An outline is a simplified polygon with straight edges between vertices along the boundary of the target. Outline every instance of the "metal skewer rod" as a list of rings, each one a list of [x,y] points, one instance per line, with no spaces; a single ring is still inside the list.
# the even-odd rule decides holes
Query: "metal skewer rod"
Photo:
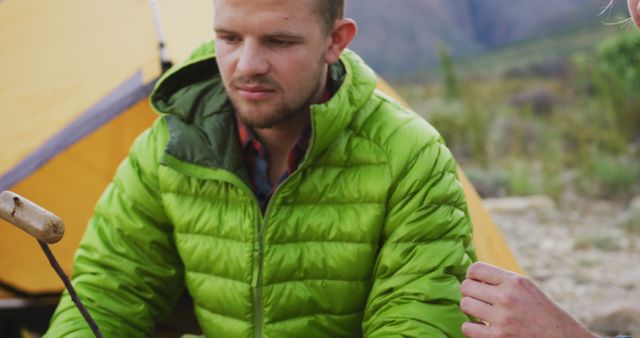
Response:
[[[91,316],[86,308],[81,301],[68,277],[65,273],[61,267],[47,244],[39,240],[37,240],[48,259],[51,265],[58,275],[62,280],[72,300],[75,304],[79,310],[81,314],[90,327],[96,338],[104,338],[97,324]]]

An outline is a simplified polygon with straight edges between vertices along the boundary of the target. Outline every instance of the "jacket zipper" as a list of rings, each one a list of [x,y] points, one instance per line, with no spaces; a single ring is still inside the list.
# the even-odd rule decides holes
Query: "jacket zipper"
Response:
[[[297,175],[303,168],[314,140],[313,133],[306,153],[297,170],[277,186],[273,193],[263,216],[259,204],[253,192],[250,187],[243,183],[244,187],[249,189],[249,192],[253,198],[257,207],[259,217],[256,223],[257,231],[257,242],[253,245],[258,248],[254,255],[254,269],[252,285],[253,289],[254,305],[254,314],[256,322],[254,333],[254,338],[263,338],[263,316],[262,293],[262,268],[264,256],[264,243],[265,231],[268,221],[272,203],[275,199],[278,192],[283,185],[293,177]],[[314,131],[313,124],[313,118],[311,121],[312,127]]]
[[[263,215],[258,201],[250,187],[236,175],[226,170],[221,170],[224,177],[212,174],[215,170],[191,164],[177,159],[171,156],[166,156],[163,159],[164,164],[184,174],[201,179],[211,180],[213,179],[225,181],[238,187],[251,197],[253,203],[255,212],[257,216],[257,220],[255,226],[256,238],[254,242],[253,269],[251,284],[253,296],[254,318],[255,316],[254,334],[255,338],[262,338],[263,323],[262,298],[261,292],[262,284],[263,238],[264,236],[263,230],[266,223],[266,219]]]
[[[271,207],[271,203],[268,203],[264,216],[259,206],[257,206],[258,210],[260,216],[256,225],[257,229],[256,244],[257,251],[254,255],[254,269],[253,280],[254,314],[256,322],[254,336],[256,338],[262,338],[263,334],[263,315],[262,292],[263,267],[264,251],[265,232]],[[270,199],[273,200],[279,188],[278,186]]]
[[[254,258],[252,282],[252,290],[254,301],[254,316],[255,320],[254,331],[254,338],[262,338],[263,322],[262,295],[262,275],[263,253],[263,235],[264,223],[266,222],[266,218],[262,216],[262,212],[256,200],[256,211],[259,216],[256,222],[256,236],[254,244]]]
[[[257,218],[255,226],[255,230],[256,236],[254,242],[253,265],[253,270],[251,282],[253,300],[254,314],[254,338],[261,338],[262,336],[263,325],[262,296],[262,275],[263,253],[263,232],[266,221],[266,217],[262,215],[262,211],[254,193],[248,185],[243,182],[238,178],[237,184],[248,194],[251,196],[254,206],[254,211],[258,217]]]
[[[262,292],[262,274],[264,238],[264,228],[266,227],[267,217],[269,210],[269,205],[263,217],[259,203],[250,187],[235,175],[233,175],[237,180],[236,184],[248,194],[250,195],[254,205],[254,210],[258,216],[256,223],[256,238],[254,242],[253,271],[251,284],[254,303],[254,318],[255,316],[254,335],[255,338],[262,338],[263,325]]]
[[[256,234],[256,238],[254,242],[253,267],[252,279],[251,283],[254,307],[254,338],[262,338],[263,325],[262,292],[262,273],[264,238],[264,229],[266,226],[267,215],[269,210],[268,206],[264,216],[255,195],[249,186],[243,182],[238,178],[238,185],[247,193],[251,196],[254,206],[254,210],[258,216],[255,227]]]
[[[255,203],[260,216],[256,225],[257,227],[257,243],[255,244],[258,249],[254,254],[254,269],[252,287],[253,287],[254,305],[254,315],[256,319],[256,323],[254,333],[255,338],[263,338],[263,315],[262,292],[262,280],[264,252],[265,231],[267,226],[272,203],[275,199],[278,192],[283,185],[300,171],[297,170],[278,185],[273,193],[263,216],[257,200],[254,196]],[[301,164],[299,168],[302,168],[302,162]],[[253,197],[253,191],[250,190]]]
[[[254,209],[258,216],[256,223],[256,239],[254,243],[254,260],[252,279],[251,283],[254,302],[254,315],[255,319],[254,334],[254,338],[263,338],[263,331],[262,276],[262,268],[264,256],[264,240],[265,232],[271,207],[271,201],[275,200],[276,195],[282,186],[293,177],[297,175],[303,168],[309,154],[308,151],[304,158],[295,172],[278,185],[273,194],[264,214],[263,214],[258,201],[252,189],[237,176],[231,172],[225,171],[230,175],[226,177],[233,178],[229,182],[238,186],[251,196],[254,205]],[[210,175],[203,175],[203,172],[209,172],[209,170],[201,167],[196,170],[196,177],[207,179],[212,179],[215,177],[206,177]],[[186,171],[195,173],[184,167],[184,162],[171,157],[168,162],[186,169]],[[311,142],[308,149],[311,149],[313,141],[313,136]],[[198,166],[186,165],[191,169]]]

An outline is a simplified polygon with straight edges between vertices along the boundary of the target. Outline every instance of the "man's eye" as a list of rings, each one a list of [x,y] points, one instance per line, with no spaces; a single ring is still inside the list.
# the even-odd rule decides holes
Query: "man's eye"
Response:
[[[277,39],[271,39],[270,42],[272,45],[280,47],[285,47],[293,45],[293,42],[285,40]]]
[[[240,40],[238,37],[234,36],[219,36],[219,39],[227,43],[235,43],[239,41]]]

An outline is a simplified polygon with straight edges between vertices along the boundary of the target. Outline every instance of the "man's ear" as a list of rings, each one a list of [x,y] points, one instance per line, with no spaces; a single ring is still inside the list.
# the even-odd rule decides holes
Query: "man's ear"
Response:
[[[357,32],[357,26],[354,20],[347,18],[337,20],[330,35],[330,44],[325,57],[325,62],[328,64],[332,64],[338,61],[339,57],[355,37]]]

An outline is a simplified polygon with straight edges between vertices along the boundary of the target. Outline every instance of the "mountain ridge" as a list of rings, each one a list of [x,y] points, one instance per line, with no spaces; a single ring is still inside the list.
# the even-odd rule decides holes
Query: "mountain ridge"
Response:
[[[454,57],[466,57],[498,47],[564,29],[579,22],[587,21],[600,22],[604,19],[598,15],[607,4],[609,0],[555,0],[551,2],[544,1],[510,0],[398,0],[390,7],[390,0],[347,0],[347,16],[354,18],[358,24],[359,32],[351,47],[381,74],[387,76],[404,75],[428,67],[437,61],[436,46],[442,44],[448,47]],[[620,3],[614,5],[619,9]]]

